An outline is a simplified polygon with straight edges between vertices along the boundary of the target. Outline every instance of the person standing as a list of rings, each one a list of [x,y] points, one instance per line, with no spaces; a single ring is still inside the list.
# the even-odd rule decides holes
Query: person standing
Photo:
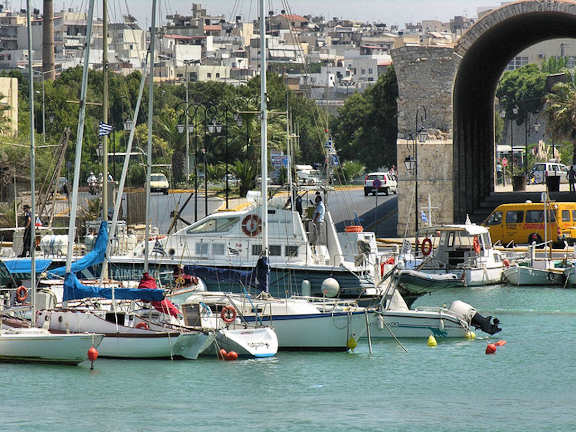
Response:
[[[316,207],[313,216],[313,221],[314,237],[313,242],[315,245],[320,244],[320,242],[325,213],[325,207],[321,195],[317,194],[315,200]]]
[[[25,257],[30,254],[31,238],[31,232],[32,216],[30,210],[30,205],[23,205],[24,215],[24,226],[25,228],[23,238],[23,247],[22,252],[18,257]]]
[[[576,173],[575,166],[573,165],[571,165],[568,173],[569,187],[570,192],[576,192],[575,184],[576,182]]]

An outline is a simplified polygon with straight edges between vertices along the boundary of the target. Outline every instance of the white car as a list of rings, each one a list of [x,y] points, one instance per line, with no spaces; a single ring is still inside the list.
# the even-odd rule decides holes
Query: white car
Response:
[[[169,183],[167,177],[162,173],[152,173],[150,179],[150,191],[153,192],[157,191],[161,192],[165,195],[167,195],[169,190]]]
[[[569,168],[565,165],[560,163],[550,162],[543,162],[541,163],[536,163],[531,171],[531,176],[534,180],[534,183],[539,184],[545,183],[545,178],[548,176],[560,176],[560,181],[564,183],[568,182],[568,174]]]
[[[384,192],[385,195],[389,195],[390,191],[397,195],[397,181],[395,176],[386,172],[374,172],[366,175],[364,182],[364,195],[368,196],[369,192],[375,195],[380,192]],[[380,183],[377,188],[374,183],[376,180]]]

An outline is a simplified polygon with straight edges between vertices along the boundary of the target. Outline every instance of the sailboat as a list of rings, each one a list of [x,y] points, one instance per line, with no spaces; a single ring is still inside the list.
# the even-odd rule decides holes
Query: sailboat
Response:
[[[85,49],[81,96],[82,105],[80,110],[76,146],[74,179],[69,227],[68,249],[63,287],[63,308],[41,310],[38,319],[44,320],[53,332],[96,330],[105,334],[100,349],[100,356],[105,357],[136,358],[179,358],[194,359],[212,343],[213,337],[212,333],[201,329],[194,330],[182,327],[175,323],[156,323],[146,319],[145,314],[149,305],[156,305],[161,309],[165,305],[163,289],[137,289],[125,288],[116,283],[101,287],[79,281],[74,272],[79,270],[71,265],[74,237],[84,122],[86,89],[87,85],[90,44],[88,42]],[[150,53],[150,59],[154,58],[156,0],[153,1]],[[90,0],[87,33],[87,41],[91,38],[94,0]],[[139,95],[133,123],[135,126],[144,87],[145,78],[143,75],[139,90]],[[153,61],[150,60],[150,100],[152,100],[153,84]],[[129,155],[128,151],[120,184],[124,184]],[[119,205],[117,201],[113,221],[113,229],[117,218]],[[131,146],[135,129],[131,129],[129,146]],[[81,300],[83,305],[68,303],[76,300]],[[150,121],[153,115],[149,111]]]
[[[12,326],[8,327],[4,326],[2,317],[0,317],[0,361],[56,363],[76,365],[88,359],[88,353],[91,347],[98,347],[104,335],[91,333],[55,335],[44,328],[35,328],[37,315],[36,306],[36,282],[37,278],[35,256],[35,213],[36,209],[35,198],[35,153],[34,130],[34,114],[33,105],[34,97],[32,59],[32,44],[30,8],[29,0],[27,4],[28,56],[28,68],[30,99],[30,157],[31,179],[31,242],[29,266],[32,310],[31,315],[31,327]]]

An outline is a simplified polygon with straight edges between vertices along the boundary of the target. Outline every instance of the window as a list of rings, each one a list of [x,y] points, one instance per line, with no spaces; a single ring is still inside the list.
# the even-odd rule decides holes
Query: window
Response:
[[[211,78],[212,76],[212,74],[211,73],[207,73],[207,78]]]
[[[490,215],[486,223],[490,226],[491,225],[498,225],[502,223],[502,212],[498,211],[499,212],[495,212]]]
[[[364,75],[366,74],[366,70],[365,69],[361,69],[361,74]]]
[[[569,222],[570,220],[570,211],[568,210],[562,210],[562,221],[565,222]]]
[[[544,223],[544,211],[542,210],[530,210],[526,212],[526,223]],[[548,222],[555,222],[556,218],[555,219],[555,214],[552,210],[548,210]]]
[[[534,171],[545,171],[546,166],[544,165],[546,164],[538,164],[534,167]]]
[[[572,220],[575,221],[576,221],[576,210],[572,210]]]
[[[453,247],[454,245],[455,233],[453,232],[451,232],[448,234],[447,247]]]
[[[220,73],[216,73],[216,78],[220,78]]]
[[[279,245],[271,245],[269,246],[270,256],[281,256],[281,246]]]
[[[208,254],[208,248],[209,244],[207,243],[196,243],[195,246],[195,254],[198,256],[207,256]]]
[[[509,224],[522,223],[523,219],[523,216],[524,212],[522,211],[508,211],[506,214],[506,223]]]
[[[222,232],[226,232],[230,231],[235,224],[239,221],[239,218],[233,217],[228,218],[211,218],[200,224],[187,230],[187,234],[206,233]]]
[[[298,255],[298,246],[293,246],[287,245],[289,246],[285,246],[285,256],[290,257],[297,257]]]
[[[262,250],[262,246],[258,244],[259,245],[252,245],[252,255],[254,256],[258,256],[260,255]]]
[[[214,243],[212,246],[212,254],[215,255],[224,255],[225,251],[225,245],[222,243]]]
[[[369,68],[368,71],[369,74],[373,74],[373,69],[371,68]]]

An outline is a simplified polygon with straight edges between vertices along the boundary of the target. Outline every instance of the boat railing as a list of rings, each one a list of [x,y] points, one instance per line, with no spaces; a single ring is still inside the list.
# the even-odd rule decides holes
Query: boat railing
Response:
[[[456,316],[453,311],[445,307],[423,306],[419,306],[413,309],[416,311],[428,312],[439,313],[440,313],[456,317]]]
[[[357,306],[357,301],[353,300],[333,299],[328,298],[324,297],[300,296],[291,296],[291,298],[296,299],[305,300],[314,303],[319,303],[327,305],[350,306]]]

